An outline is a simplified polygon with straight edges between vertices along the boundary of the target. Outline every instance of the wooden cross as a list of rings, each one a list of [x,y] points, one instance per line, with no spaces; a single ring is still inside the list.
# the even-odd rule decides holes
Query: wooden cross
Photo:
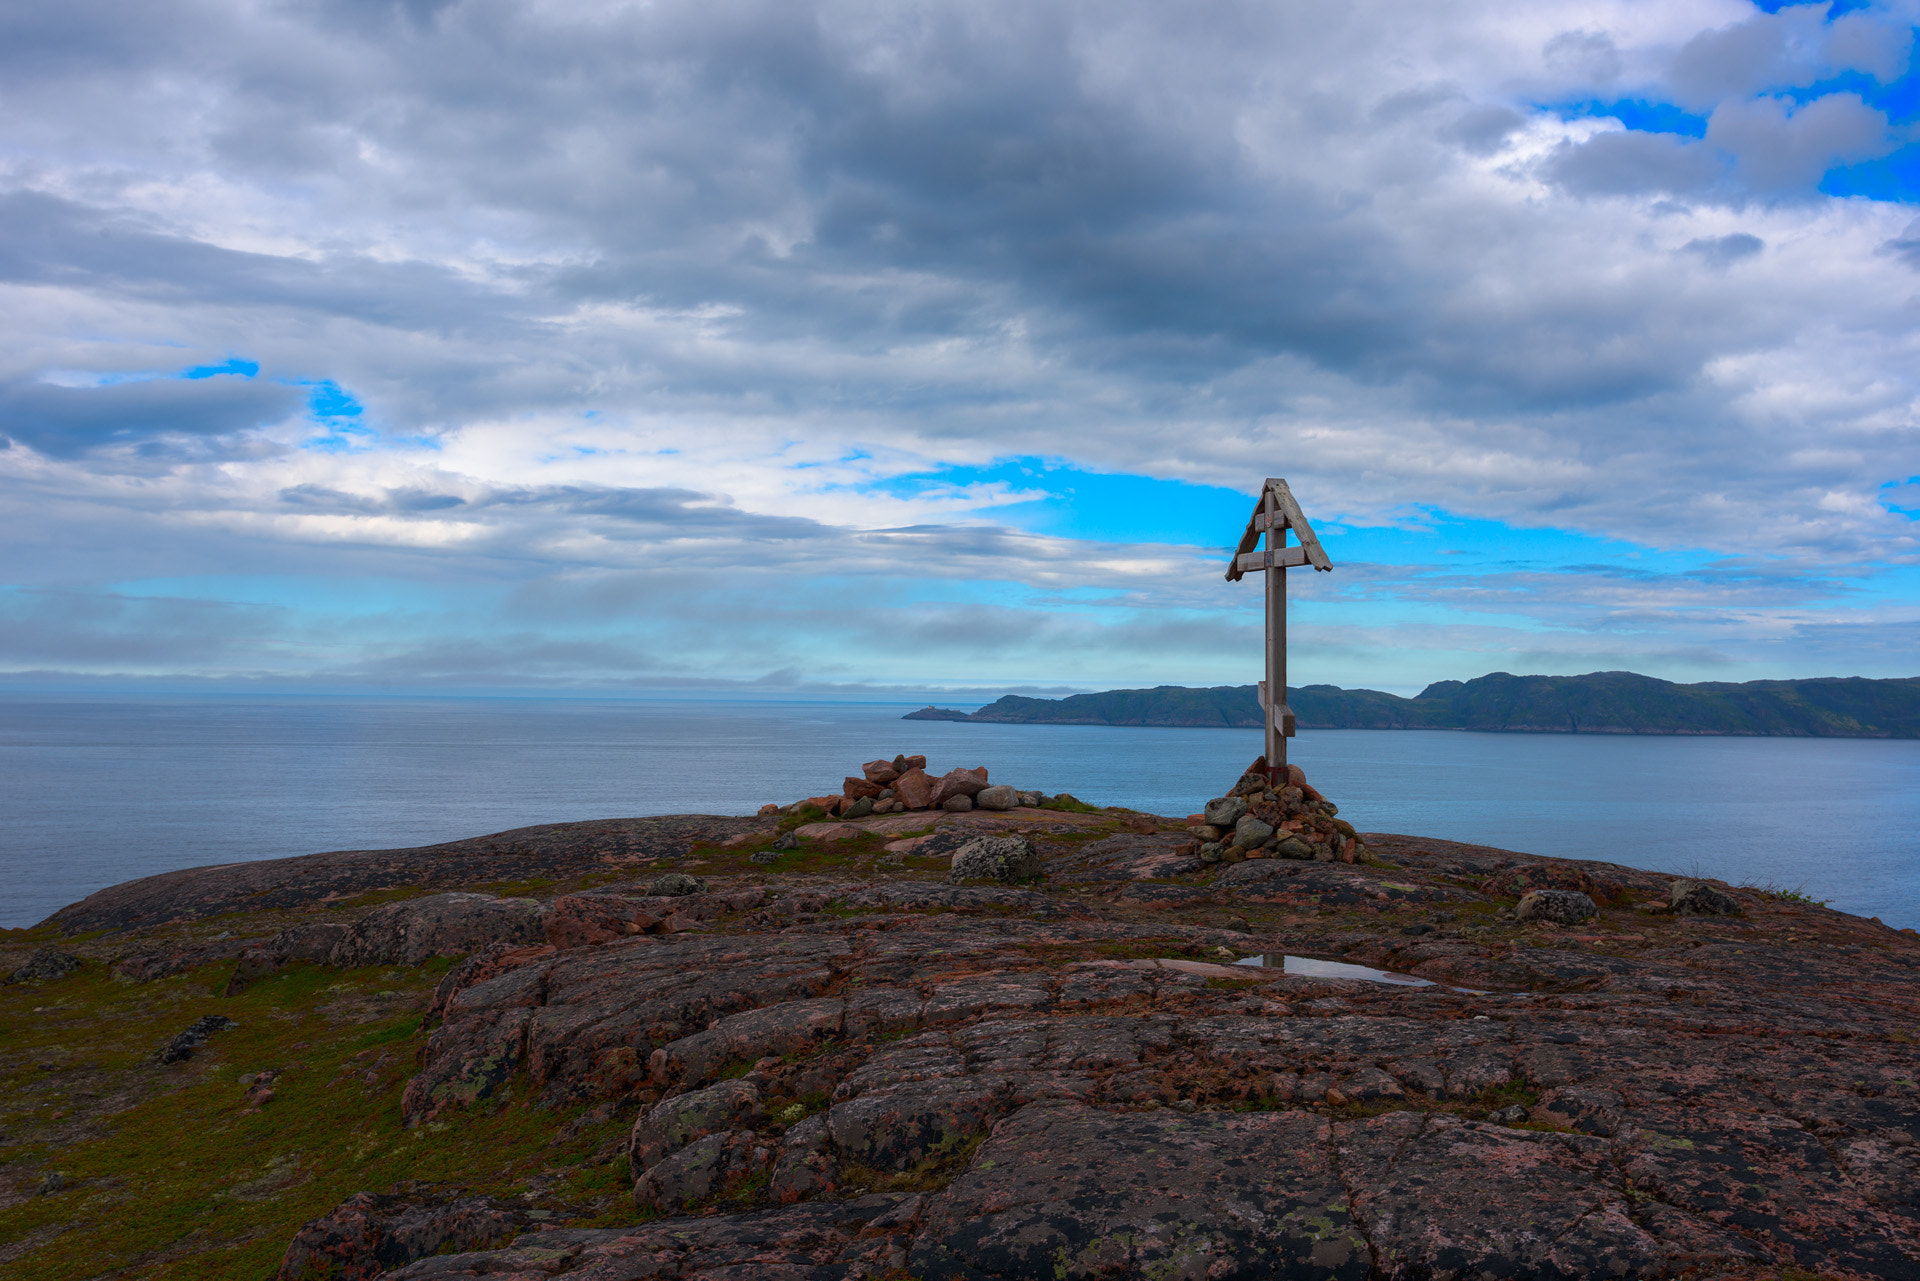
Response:
[[[1331,563],[1284,479],[1268,478],[1225,575],[1228,581],[1239,581],[1248,570],[1264,570],[1266,583],[1266,679],[1259,684],[1259,700],[1265,714],[1264,751],[1270,776],[1277,781],[1286,764],[1286,739],[1295,735],[1295,716],[1286,704],[1286,567],[1311,565],[1318,571],[1331,571]],[[1286,546],[1286,530],[1293,530],[1300,544],[1296,547]],[[1269,543],[1264,550],[1257,549],[1264,533]]]

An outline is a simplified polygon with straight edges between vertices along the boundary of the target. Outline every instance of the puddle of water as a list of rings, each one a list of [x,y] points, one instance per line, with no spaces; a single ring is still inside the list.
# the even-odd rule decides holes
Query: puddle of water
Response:
[[[1407,974],[1387,971],[1356,964],[1290,955],[1260,954],[1235,961],[1235,965],[1269,968],[1282,967],[1285,974],[1302,977],[1363,980],[1393,985],[1412,987],[1442,986],[1431,981]],[[1448,988],[1453,991],[1476,995],[1488,994],[1478,989]]]

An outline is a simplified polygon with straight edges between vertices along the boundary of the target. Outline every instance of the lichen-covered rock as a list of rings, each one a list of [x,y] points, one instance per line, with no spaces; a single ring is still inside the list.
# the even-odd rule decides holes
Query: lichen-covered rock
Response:
[[[554,900],[542,922],[546,942],[557,948],[570,948],[609,942],[638,934],[658,931],[664,919],[619,896],[604,894],[564,895]]]
[[[1009,785],[994,785],[983,788],[972,798],[974,805],[983,810],[992,811],[1007,811],[1015,808],[1021,804],[1021,794]]]
[[[1738,902],[1730,895],[1705,881],[1689,879],[1681,879],[1673,881],[1669,889],[1669,906],[1676,914],[1700,916],[1736,915],[1740,910]]]
[[[672,872],[655,879],[648,885],[648,894],[656,896],[683,896],[704,893],[708,887],[704,880],[686,873]]]
[[[1292,1276],[1361,1281],[1371,1273],[1371,1252],[1332,1163],[1327,1121],[1306,1113],[1224,1114],[1190,1117],[1167,1113],[1113,1114],[1070,1102],[1032,1104],[997,1127],[968,1173],[929,1203],[907,1269],[928,1281],[956,1281],[960,1278]]]
[[[525,1233],[506,1250],[423,1258],[382,1281],[540,1281],[555,1275],[573,1275],[585,1281],[667,1281],[670,1277],[710,1281],[843,1281],[884,1276],[905,1260],[905,1243],[916,1226],[919,1199],[898,1194],[876,1194],[843,1201],[815,1201],[729,1214],[667,1219],[609,1229],[559,1229]]]
[[[762,1119],[761,1096],[758,1087],[747,1081],[731,1080],[663,1100],[636,1122],[629,1144],[630,1164],[635,1171],[645,1170],[697,1139],[719,1132],[750,1127]]]
[[[188,1059],[215,1033],[238,1025],[235,1021],[223,1015],[211,1014],[202,1017],[157,1050],[151,1058],[154,1063],[162,1065],[170,1064]]]
[[[1208,801],[1203,811],[1205,823],[1223,830],[1234,828],[1242,817],[1248,812],[1248,802],[1240,796],[1230,796]]]
[[[50,948],[43,947],[36,950],[25,963],[11,972],[6,981],[12,983],[53,981],[64,977],[79,967],[79,957]]]
[[[353,924],[331,949],[326,963],[343,969],[378,964],[419,964],[433,956],[467,955],[495,942],[538,944],[544,942],[543,925],[546,908],[530,898],[500,898],[480,893],[447,893],[382,906]]]
[[[1261,846],[1275,833],[1275,827],[1250,814],[1242,817],[1235,825],[1233,843],[1244,849],[1253,849]]]
[[[1515,909],[1515,918],[1524,921],[1538,920],[1564,925],[1572,925],[1596,916],[1598,909],[1593,900],[1586,894],[1577,891],[1548,889],[1530,892],[1520,899]]]
[[[282,1259],[275,1281],[307,1281],[321,1276],[343,1281],[368,1281],[443,1250],[469,1251],[506,1244],[529,1220],[523,1208],[487,1197],[466,1197],[443,1203],[411,1201],[401,1197],[359,1192],[328,1213],[307,1223],[298,1231]]]
[[[636,1208],[671,1214],[706,1203],[744,1181],[770,1171],[775,1151],[768,1141],[750,1131],[739,1130],[704,1135],[647,1168],[635,1181],[634,1198]]]
[[[948,880],[955,885],[970,880],[990,880],[1009,885],[1033,880],[1044,873],[1045,865],[1031,840],[1021,835],[980,837],[962,846],[954,853]]]

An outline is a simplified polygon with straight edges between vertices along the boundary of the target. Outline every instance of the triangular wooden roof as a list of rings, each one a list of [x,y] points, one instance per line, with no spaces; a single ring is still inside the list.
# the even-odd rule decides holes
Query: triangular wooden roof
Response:
[[[1247,571],[1278,567],[1312,565],[1316,570],[1330,571],[1332,567],[1312,528],[1284,479],[1267,477],[1243,536],[1233,554],[1226,576],[1229,581],[1239,581]],[[1285,529],[1292,529],[1300,544],[1297,548],[1283,547]],[[1262,534],[1269,535],[1268,550],[1257,551]]]

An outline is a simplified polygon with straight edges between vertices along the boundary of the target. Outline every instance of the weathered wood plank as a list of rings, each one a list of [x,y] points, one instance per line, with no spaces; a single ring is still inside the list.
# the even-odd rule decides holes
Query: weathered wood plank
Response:
[[[1236,557],[1234,566],[1242,572],[1257,571],[1271,568],[1300,567],[1309,564],[1308,552],[1302,547],[1286,547],[1278,549],[1270,549],[1242,554]]]
[[[1285,513],[1288,527],[1292,528],[1302,547],[1306,549],[1308,560],[1316,570],[1330,571],[1332,567],[1329,559],[1284,479],[1268,477],[1265,488],[1278,496],[1281,508]]]

